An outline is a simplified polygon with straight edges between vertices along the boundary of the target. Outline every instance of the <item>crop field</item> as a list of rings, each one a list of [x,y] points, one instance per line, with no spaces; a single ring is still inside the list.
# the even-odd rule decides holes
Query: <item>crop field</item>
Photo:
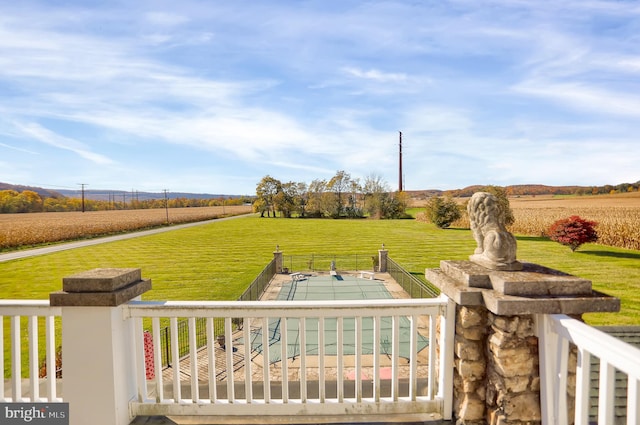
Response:
[[[510,205],[515,217],[515,223],[510,227],[510,231],[515,234],[534,236],[544,236],[546,230],[554,221],[574,215],[599,223],[596,228],[599,236],[599,244],[636,250],[640,250],[640,192],[633,192],[624,194],[588,196],[558,197],[546,196],[510,198]],[[468,227],[468,220],[464,219],[454,223],[454,227]]]
[[[140,209],[138,210],[122,210],[75,212],[63,212],[12,214],[0,214],[0,252],[7,249],[28,246],[107,235],[117,234],[134,230],[157,227],[167,224],[167,209]],[[175,224],[199,221],[252,212],[251,206],[220,206],[216,207],[171,208],[168,212],[169,224]]]

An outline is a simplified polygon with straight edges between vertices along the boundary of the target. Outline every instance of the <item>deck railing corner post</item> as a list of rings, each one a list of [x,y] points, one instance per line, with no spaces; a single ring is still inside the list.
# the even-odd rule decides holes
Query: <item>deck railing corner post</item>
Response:
[[[69,403],[70,425],[99,424],[127,425],[133,420],[129,403],[137,397],[137,382],[139,371],[135,363],[144,357],[137,353],[138,344],[132,344],[140,330],[135,328],[135,320],[127,316],[126,303],[151,289],[151,280],[142,280],[140,269],[95,269],[62,279],[64,290],[50,294],[50,305],[61,307],[62,323],[62,350],[64,382],[63,400]],[[92,390],[87,391],[87,382]]]

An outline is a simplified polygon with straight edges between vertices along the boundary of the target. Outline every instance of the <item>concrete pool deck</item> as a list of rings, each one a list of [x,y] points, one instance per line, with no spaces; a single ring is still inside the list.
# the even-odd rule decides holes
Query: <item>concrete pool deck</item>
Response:
[[[373,280],[383,283],[385,287],[394,299],[405,299],[410,298],[404,289],[387,273],[382,273],[376,272]],[[276,274],[268,286],[260,299],[263,300],[276,300],[283,285],[290,283],[292,279],[289,274]],[[330,272],[320,272],[316,271],[303,273],[307,277],[330,277]],[[359,277],[361,272],[357,271],[346,271],[337,273],[341,276]],[[368,276],[367,278],[363,278],[363,280],[369,280]]]

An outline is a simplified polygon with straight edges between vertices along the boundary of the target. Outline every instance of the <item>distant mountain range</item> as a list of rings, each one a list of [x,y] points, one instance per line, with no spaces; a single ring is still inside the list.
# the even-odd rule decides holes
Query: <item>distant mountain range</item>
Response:
[[[121,190],[95,190],[85,189],[84,193],[86,199],[107,201],[112,200],[118,201],[135,199],[140,201],[154,199],[164,199],[166,193],[162,192],[123,191]],[[38,193],[42,197],[60,197],[79,198],[83,195],[80,188],[76,190],[59,189],[55,190],[38,187],[21,185],[16,185],[0,182],[0,190],[14,190],[20,192],[28,190]],[[220,194],[198,193],[172,192],[167,191],[166,195],[168,199],[184,198],[189,199],[217,199],[222,197],[227,198],[239,198],[243,195],[226,195]]]
[[[109,201],[110,200],[120,201],[124,200],[128,201],[132,199],[140,201],[155,199],[165,199],[165,193],[161,192],[124,191],[118,190],[91,190],[85,189],[85,199]],[[219,194],[197,193],[171,192],[167,190],[166,197],[169,199],[183,198],[188,199],[218,199],[223,197],[227,199],[241,197],[238,195],[225,195]],[[81,190],[58,190],[59,193],[66,197],[76,198],[81,197]]]
[[[633,183],[625,183],[616,185],[590,186],[552,186],[536,184],[522,185],[512,185],[504,187],[509,196],[539,195],[563,195],[609,193],[614,190],[618,192],[626,192],[630,186],[637,191],[640,186],[640,181]],[[483,189],[487,185],[474,185],[461,189],[457,189],[442,191],[438,190],[406,191],[412,198],[419,199],[424,199],[433,196],[448,195],[454,197],[471,197],[474,193]]]
[[[528,185],[514,185],[506,186],[507,193],[512,196],[523,195],[553,195],[588,194],[593,193],[593,188],[597,189],[596,193],[608,193],[612,190],[625,191],[631,186],[637,191],[640,187],[640,181],[633,183],[627,183],[615,185],[591,186],[551,186],[534,184]],[[135,199],[140,201],[154,199],[164,199],[165,192],[148,192],[113,190],[95,190],[85,189],[84,193],[86,199],[109,201],[113,200],[118,201]],[[56,190],[30,186],[9,184],[0,182],[0,190],[14,190],[20,192],[28,190],[38,193],[42,197],[62,197],[79,198],[83,195],[80,189],[74,190]],[[461,189],[447,190],[415,190],[405,191],[413,198],[423,199],[432,196],[439,196],[445,194],[457,197],[468,197],[485,186],[475,185]],[[170,199],[180,198],[195,199],[240,198],[245,195],[230,195],[202,193],[167,192],[165,196]]]

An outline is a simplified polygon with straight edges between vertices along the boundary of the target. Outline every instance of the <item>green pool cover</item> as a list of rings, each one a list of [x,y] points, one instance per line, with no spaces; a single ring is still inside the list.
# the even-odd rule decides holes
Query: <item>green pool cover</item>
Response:
[[[278,296],[278,300],[342,300],[387,299],[393,298],[381,281],[357,278],[352,276],[310,276],[305,279],[292,282],[283,285]],[[268,325],[270,362],[281,361],[281,319],[271,319]],[[295,318],[287,318],[287,357],[294,358],[300,355],[299,325],[301,320]],[[337,318],[324,318],[324,339],[326,355],[337,355]],[[308,318],[305,323],[306,347],[307,355],[318,355],[318,318]],[[356,353],[355,340],[355,318],[344,318],[343,323],[343,354],[352,355]],[[380,353],[391,355],[392,345],[392,317],[382,317],[380,323]],[[400,317],[399,326],[400,357],[409,358],[410,322],[407,317]],[[373,354],[373,318],[364,317],[362,321],[362,354]],[[262,353],[262,328],[252,331],[252,349]],[[418,334],[418,352],[428,346],[428,339]]]

